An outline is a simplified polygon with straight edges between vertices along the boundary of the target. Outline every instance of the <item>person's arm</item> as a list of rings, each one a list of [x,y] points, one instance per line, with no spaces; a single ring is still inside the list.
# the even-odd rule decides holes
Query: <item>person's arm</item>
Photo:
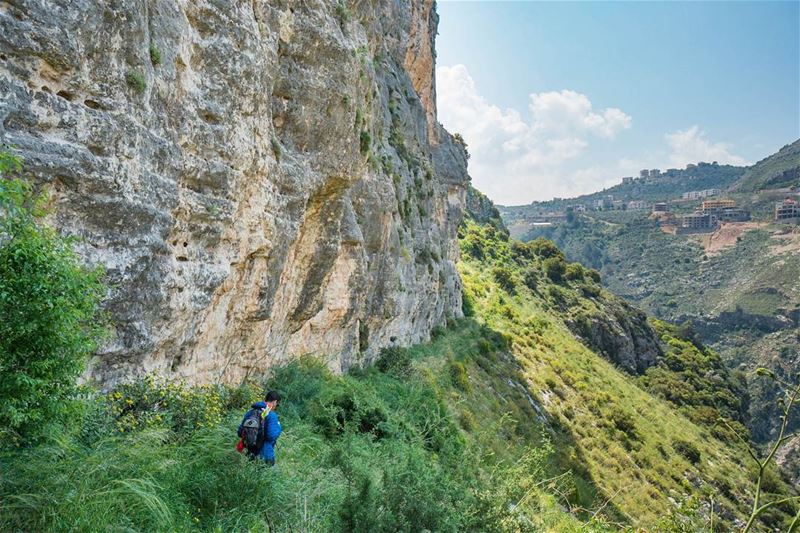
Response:
[[[266,419],[266,423],[265,436],[267,441],[273,444],[276,442],[282,431],[281,427],[278,420],[277,414],[273,412],[270,412]]]

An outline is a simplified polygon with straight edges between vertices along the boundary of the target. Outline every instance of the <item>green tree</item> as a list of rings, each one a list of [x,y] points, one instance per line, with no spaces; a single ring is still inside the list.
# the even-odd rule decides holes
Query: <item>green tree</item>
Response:
[[[65,412],[67,401],[75,391],[77,378],[83,370],[87,356],[93,352],[104,330],[98,315],[98,307],[106,291],[100,268],[89,269],[84,266],[73,249],[71,240],[60,236],[43,222],[41,204],[28,183],[15,176],[21,171],[21,161],[9,153],[0,151],[0,427],[4,428],[4,441],[19,443],[22,438],[34,438],[44,426]]]
[[[558,283],[562,282],[567,269],[567,266],[562,257],[556,256],[544,260],[543,265],[544,269],[548,276],[553,282]]]

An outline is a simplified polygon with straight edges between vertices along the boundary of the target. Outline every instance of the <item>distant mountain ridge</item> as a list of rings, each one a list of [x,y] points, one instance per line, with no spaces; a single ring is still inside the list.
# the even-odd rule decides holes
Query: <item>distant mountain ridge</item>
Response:
[[[582,205],[589,208],[596,202],[612,196],[614,200],[629,201],[641,200],[653,202],[680,199],[683,192],[704,190],[713,188],[726,189],[738,181],[746,173],[747,167],[700,162],[696,165],[690,165],[683,169],[669,169],[656,177],[643,179],[631,177],[631,181],[618,184],[596,192],[568,199],[559,198],[518,206],[497,206],[505,218],[513,218],[532,209],[544,211],[553,210],[563,210],[568,207]]]
[[[767,190],[800,187],[800,139],[784,146],[777,152],[748,167],[704,162],[688,165],[682,169],[668,169],[662,172],[658,169],[657,177],[640,177],[620,178],[623,182],[596,192],[571,198],[556,198],[546,201],[536,201],[520,206],[497,206],[507,223],[533,210],[545,212],[564,210],[569,207],[582,206],[589,208],[596,202],[612,197],[623,202],[638,201],[652,202],[682,200],[682,195],[687,192],[719,189],[721,194],[751,193]]]

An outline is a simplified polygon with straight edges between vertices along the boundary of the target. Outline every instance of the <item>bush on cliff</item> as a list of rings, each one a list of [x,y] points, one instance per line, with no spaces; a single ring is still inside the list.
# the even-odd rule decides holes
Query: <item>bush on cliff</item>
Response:
[[[64,238],[43,223],[41,204],[28,183],[12,176],[21,170],[20,160],[7,153],[0,152],[0,429],[0,445],[16,444],[33,439],[54,419],[64,414],[75,391],[75,382],[83,369],[87,356],[93,352],[102,333],[102,325],[98,318],[98,307],[105,293],[101,269],[87,269],[73,250],[71,240]]]

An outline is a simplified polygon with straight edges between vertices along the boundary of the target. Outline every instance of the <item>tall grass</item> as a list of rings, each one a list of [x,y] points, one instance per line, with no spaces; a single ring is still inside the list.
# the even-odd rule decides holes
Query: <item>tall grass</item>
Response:
[[[277,446],[277,467],[271,468],[235,452],[235,429],[251,398],[241,394],[208,394],[224,404],[234,398],[242,404],[225,412],[220,423],[176,426],[168,416],[161,417],[142,398],[164,398],[165,394],[154,381],[118,389],[115,394],[86,399],[83,420],[52,430],[41,445],[0,453],[0,531],[331,531],[521,531],[547,529],[558,522],[560,530],[578,530],[580,523],[560,509],[559,498],[545,492],[550,466],[550,449],[519,447],[502,458],[493,456],[485,443],[498,437],[497,426],[488,423],[469,434],[461,428],[454,413],[457,394],[444,363],[417,358],[409,374],[400,376],[369,369],[346,376],[332,376],[322,364],[307,358],[276,370],[266,385],[284,392],[284,402],[279,411],[285,431]],[[474,327],[446,334],[439,347],[459,344],[479,331]],[[119,405],[137,405],[137,410],[120,411]],[[172,402],[173,408],[185,413],[185,406]]]

